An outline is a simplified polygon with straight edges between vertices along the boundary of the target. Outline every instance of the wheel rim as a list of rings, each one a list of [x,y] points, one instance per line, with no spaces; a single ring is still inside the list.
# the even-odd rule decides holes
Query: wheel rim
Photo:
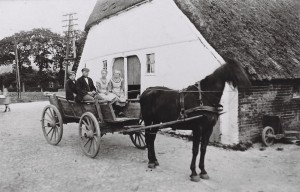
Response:
[[[44,136],[49,144],[56,145],[61,141],[63,130],[62,118],[58,110],[55,106],[46,106],[44,109],[42,117],[42,128]]]
[[[275,138],[270,137],[275,134],[273,133],[272,129],[268,129],[266,132],[266,142],[270,144],[273,143],[274,139]]]
[[[266,146],[269,146],[273,144],[274,140],[274,130],[270,127],[266,127],[263,131],[263,141]]]
[[[85,154],[86,155],[90,157],[94,157],[98,154],[100,146],[100,137],[101,135],[99,125],[96,119],[93,114],[89,113],[88,113],[86,114],[85,114],[81,117],[79,125],[79,132],[81,147],[82,149]]]
[[[145,135],[144,132],[137,132],[130,134],[130,136],[131,140],[136,147],[140,149],[146,149]]]

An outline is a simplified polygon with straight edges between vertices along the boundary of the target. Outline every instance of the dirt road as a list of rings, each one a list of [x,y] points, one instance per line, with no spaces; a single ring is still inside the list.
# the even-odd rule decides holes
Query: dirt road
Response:
[[[100,151],[96,159],[90,159],[82,154],[77,137],[78,133],[77,124],[69,124],[65,126],[63,138],[59,146],[50,146],[44,139],[39,121],[43,107],[49,102],[37,102],[33,103],[12,104],[10,113],[0,113],[0,192],[13,191],[43,192],[52,191],[163,191],[194,191],[263,192],[280,192],[284,191],[291,192],[300,190],[300,146],[278,144],[261,152],[258,145],[245,152],[226,150],[210,146],[207,151],[206,166],[211,180],[202,180],[198,183],[189,182],[189,165],[191,158],[191,142],[163,135],[158,135],[156,145],[160,166],[154,170],[147,169],[146,151],[135,149],[128,136],[116,134],[105,135],[102,139]],[[282,147],[284,151],[277,151],[277,147]]]

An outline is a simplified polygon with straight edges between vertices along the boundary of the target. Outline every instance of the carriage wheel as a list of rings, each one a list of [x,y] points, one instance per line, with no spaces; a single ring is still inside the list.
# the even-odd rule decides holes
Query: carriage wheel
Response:
[[[95,116],[91,113],[89,112],[85,112],[81,117],[79,123],[79,130],[80,144],[84,154],[92,158],[93,158],[98,154],[100,147],[100,142],[101,134],[99,124]]]
[[[266,146],[270,146],[274,143],[275,137],[274,139],[275,134],[274,129],[272,127],[268,126],[264,128],[262,132],[262,140],[264,145]]]
[[[133,144],[139,149],[145,149],[147,148],[145,140],[145,136],[144,131],[139,131],[141,132],[135,132],[130,134],[130,137]]]
[[[63,124],[62,117],[58,109],[53,105],[47,105],[44,109],[42,115],[41,124],[42,122],[42,128],[44,136],[45,137],[47,142],[52,145],[57,145],[61,140],[63,133]]]

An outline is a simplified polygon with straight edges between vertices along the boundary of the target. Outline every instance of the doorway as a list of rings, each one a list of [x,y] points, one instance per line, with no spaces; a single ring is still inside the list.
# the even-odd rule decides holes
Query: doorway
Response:
[[[141,64],[139,58],[135,55],[133,56],[128,56],[127,59],[127,77],[128,95],[128,99],[132,99],[137,98],[140,94],[141,90]]]
[[[118,57],[120,58],[115,58],[113,65],[112,72],[116,71],[114,70],[119,70],[121,72],[121,76],[124,80],[124,58],[122,57]]]

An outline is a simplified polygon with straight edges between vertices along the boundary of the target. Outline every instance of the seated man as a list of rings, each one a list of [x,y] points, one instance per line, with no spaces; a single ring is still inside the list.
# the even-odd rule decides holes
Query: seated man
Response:
[[[126,102],[126,98],[124,90],[124,81],[121,77],[121,73],[119,70],[115,70],[113,76],[108,85],[109,89],[116,97],[116,99],[114,103],[114,108],[118,116],[122,116],[124,115],[121,111],[124,106],[125,108]]]
[[[89,69],[87,68],[83,68],[82,71],[82,75],[81,77],[77,79],[76,86],[77,93],[76,100],[77,102],[88,101],[94,101],[94,97],[96,94],[96,89],[91,78],[88,77],[89,71]]]
[[[77,94],[76,86],[76,82],[75,77],[76,77],[75,72],[74,73],[73,71],[69,73],[69,78],[66,83],[65,88],[66,94],[66,98],[67,100],[71,100],[74,101],[75,97]]]

